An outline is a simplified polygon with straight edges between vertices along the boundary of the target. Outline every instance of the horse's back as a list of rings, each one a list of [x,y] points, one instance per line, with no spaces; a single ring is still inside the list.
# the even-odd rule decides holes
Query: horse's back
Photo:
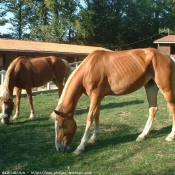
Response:
[[[169,58],[155,49],[151,48],[146,49],[137,49],[122,51],[115,52],[103,51],[97,51],[91,54],[84,62],[84,68],[83,75],[84,73],[83,84],[85,87],[87,94],[91,94],[94,89],[99,89],[99,92],[105,95],[115,94],[118,95],[127,94],[137,90],[146,84],[150,80],[152,79],[157,81],[160,76],[156,75],[158,71],[159,73],[162,68],[162,64],[167,66],[166,70],[162,70],[161,72],[170,70],[170,62]]]
[[[57,77],[59,81],[63,81],[66,68],[64,62],[60,59],[58,57],[52,56],[48,56],[46,57],[30,58],[24,57],[20,57],[20,58],[16,65],[15,72],[16,70],[16,75],[18,76],[17,87],[19,87],[26,88],[23,86],[28,86],[37,87],[41,86],[52,80],[55,77]]]

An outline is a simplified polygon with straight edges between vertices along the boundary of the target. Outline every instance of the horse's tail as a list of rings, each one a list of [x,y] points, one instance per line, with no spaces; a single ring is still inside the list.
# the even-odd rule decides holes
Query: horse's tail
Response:
[[[169,56],[172,62],[172,87],[174,98],[174,102],[175,100],[175,57],[174,57],[170,55],[171,56]],[[167,105],[167,109],[169,113],[169,119],[172,115],[172,113],[170,109],[168,103]]]
[[[12,98],[12,95],[14,94],[10,94],[9,89],[9,83],[11,75],[13,75],[13,72],[15,67],[17,63],[22,57],[20,57],[16,58],[16,59],[12,61],[7,70],[5,77],[4,84],[4,85],[3,89],[4,87],[3,96]]]
[[[64,63],[66,66],[66,70],[64,80],[64,86],[68,78],[72,72],[71,67],[67,61],[63,59],[62,59]]]
[[[172,78],[172,86],[174,98],[175,101],[175,57],[174,57],[170,55],[170,58],[172,62],[172,75],[173,73]]]

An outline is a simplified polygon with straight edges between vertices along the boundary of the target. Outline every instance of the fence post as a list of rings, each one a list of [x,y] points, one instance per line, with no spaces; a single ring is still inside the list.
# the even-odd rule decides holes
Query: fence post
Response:
[[[0,72],[1,76],[1,95],[3,95],[4,87],[4,82],[6,71],[5,70],[1,70]]]
[[[50,90],[51,88],[51,82],[48,82],[47,85],[47,90]]]

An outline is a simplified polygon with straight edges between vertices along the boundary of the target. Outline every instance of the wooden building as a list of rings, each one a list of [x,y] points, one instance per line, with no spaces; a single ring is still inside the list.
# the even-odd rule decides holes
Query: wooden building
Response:
[[[90,53],[95,50],[108,50],[106,49],[101,47],[85,46],[77,45],[65,44],[53,43],[43,42],[25,41],[21,40],[5,39],[0,39],[0,70],[7,70],[7,69],[9,65],[13,60],[19,56],[38,57],[52,55],[57,56],[62,59],[66,59],[69,63],[81,61]]]
[[[175,56],[175,35],[169,35],[164,37],[163,37],[154,41],[155,45],[156,43],[157,45],[158,50],[160,50],[169,55]]]

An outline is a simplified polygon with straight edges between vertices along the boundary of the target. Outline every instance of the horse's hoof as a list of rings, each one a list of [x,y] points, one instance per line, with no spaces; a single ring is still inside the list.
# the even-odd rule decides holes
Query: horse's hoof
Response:
[[[12,119],[12,120],[16,120],[18,117],[18,115],[14,115]]]
[[[73,153],[77,155],[81,154],[85,151],[82,149],[81,149],[77,148]]]
[[[137,141],[141,141],[145,140],[145,137],[139,136],[138,136],[136,140]]]
[[[166,141],[172,142],[174,139],[174,137],[169,135],[166,137]]]
[[[32,114],[30,114],[29,119],[32,120],[34,119],[34,115]]]
[[[5,123],[4,119],[1,119],[1,123],[4,124],[5,124]]]
[[[97,141],[94,139],[89,139],[88,143],[93,144]]]

